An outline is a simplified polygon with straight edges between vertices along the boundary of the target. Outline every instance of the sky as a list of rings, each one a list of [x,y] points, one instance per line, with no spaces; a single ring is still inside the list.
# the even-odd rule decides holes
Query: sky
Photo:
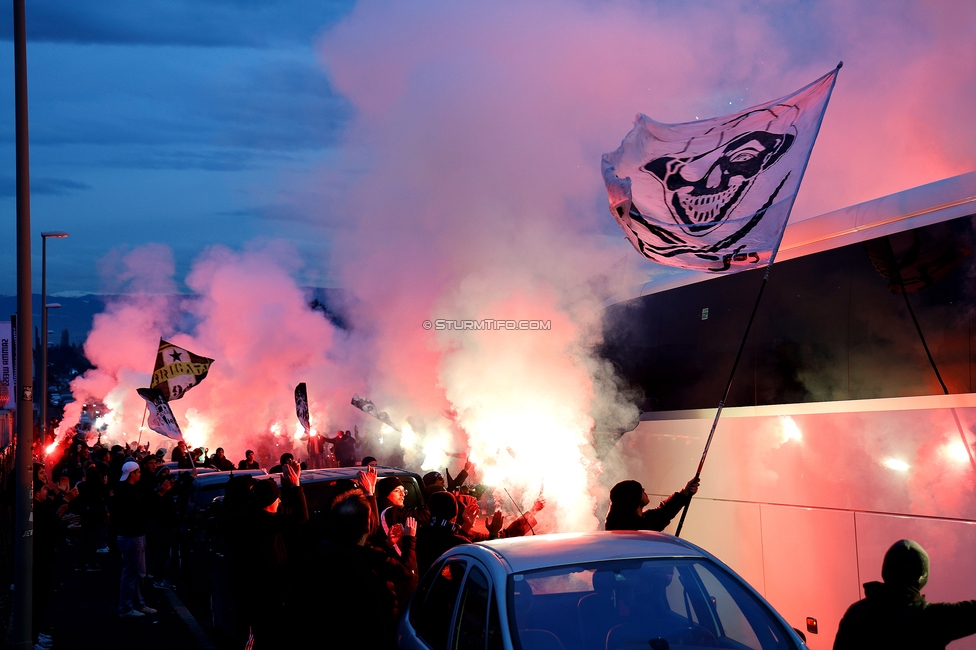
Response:
[[[50,292],[101,292],[120,288],[100,260],[154,242],[173,249],[180,291],[193,260],[211,246],[274,240],[288,242],[302,261],[299,281],[314,286],[341,286],[341,231],[363,216],[346,212],[350,190],[371,173],[380,148],[368,139],[393,128],[453,138],[464,132],[422,99],[446,90],[453,101],[479,101],[510,137],[482,145],[508,148],[513,174],[531,173],[522,144],[571,155],[581,172],[567,182],[582,191],[539,199],[574,202],[570,210],[587,212],[582,225],[596,236],[618,237],[606,210],[598,158],[618,145],[638,111],[671,123],[721,113],[788,93],[845,61],[793,218],[820,213],[976,168],[976,130],[968,123],[976,100],[976,8],[969,2],[897,0],[883,13],[873,3],[838,0],[757,2],[652,2],[556,1],[532,3],[292,1],[220,0],[72,3],[32,0],[28,5],[31,158],[35,291],[39,290],[40,230],[66,230],[72,237],[50,244]],[[12,18],[6,10],[0,18],[0,96],[0,202],[0,294],[15,294]],[[527,116],[550,103],[555,124],[543,134]],[[442,123],[425,126],[424,119],[435,114]]]

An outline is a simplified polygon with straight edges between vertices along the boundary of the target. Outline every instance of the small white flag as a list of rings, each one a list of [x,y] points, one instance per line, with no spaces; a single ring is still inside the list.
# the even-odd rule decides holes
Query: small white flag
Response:
[[[182,432],[164,396],[160,390],[153,388],[137,388],[138,394],[146,400],[149,413],[147,424],[154,431],[162,435],[175,440],[183,440]]]

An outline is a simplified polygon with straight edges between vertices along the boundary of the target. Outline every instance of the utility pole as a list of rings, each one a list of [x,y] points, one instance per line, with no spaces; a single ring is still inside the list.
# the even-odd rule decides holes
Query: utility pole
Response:
[[[17,477],[14,531],[14,587],[12,610],[11,648],[15,650],[29,650],[32,646],[32,599],[33,539],[32,534],[33,470],[32,466],[33,428],[33,362],[32,345],[33,341],[31,264],[31,241],[26,30],[25,23],[25,0],[13,0],[15,84],[16,196],[17,285],[18,365],[18,385],[15,394],[17,427],[16,450],[16,473]]]

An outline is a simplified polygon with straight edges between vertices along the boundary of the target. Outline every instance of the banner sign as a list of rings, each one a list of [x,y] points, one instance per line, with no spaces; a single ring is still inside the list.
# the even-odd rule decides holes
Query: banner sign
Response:
[[[13,332],[12,323],[8,322],[0,322],[0,408],[13,407],[16,400],[11,401],[10,396],[15,392],[15,373]]]

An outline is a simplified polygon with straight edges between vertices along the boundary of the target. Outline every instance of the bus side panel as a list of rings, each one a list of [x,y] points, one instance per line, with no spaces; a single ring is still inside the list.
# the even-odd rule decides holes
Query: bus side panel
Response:
[[[762,505],[761,510],[764,566],[766,571],[766,598],[792,626],[805,632],[810,650],[831,650],[840,619],[848,606],[860,598],[859,591],[854,522],[854,512]],[[815,635],[806,629],[806,617],[816,618],[818,631]]]
[[[882,560],[888,548],[898,539],[913,539],[925,548],[930,558],[930,580],[922,591],[929,602],[953,602],[963,600],[976,599],[976,523],[864,513],[856,513],[858,561],[860,569],[861,582],[880,581]],[[976,637],[968,637],[950,644],[953,650],[976,650]]]
[[[703,471],[700,497],[730,500],[976,520],[973,468],[950,409],[936,408],[870,411],[872,400],[844,403],[847,412],[803,413],[805,405],[775,407],[783,415],[722,416]],[[632,432],[625,434],[604,462],[606,482],[630,478],[641,481],[648,493],[668,494],[681,488],[694,473],[712,421],[707,418],[645,420]],[[968,440],[976,422],[976,407],[955,408]],[[915,398],[903,398],[907,404]]]
[[[682,531],[682,537],[706,549],[725,563],[762,594],[766,593],[762,553],[763,544],[760,509],[760,504],[721,502],[704,499],[696,499],[693,505],[695,516],[689,516]],[[677,517],[664,532],[674,534],[677,523]]]

